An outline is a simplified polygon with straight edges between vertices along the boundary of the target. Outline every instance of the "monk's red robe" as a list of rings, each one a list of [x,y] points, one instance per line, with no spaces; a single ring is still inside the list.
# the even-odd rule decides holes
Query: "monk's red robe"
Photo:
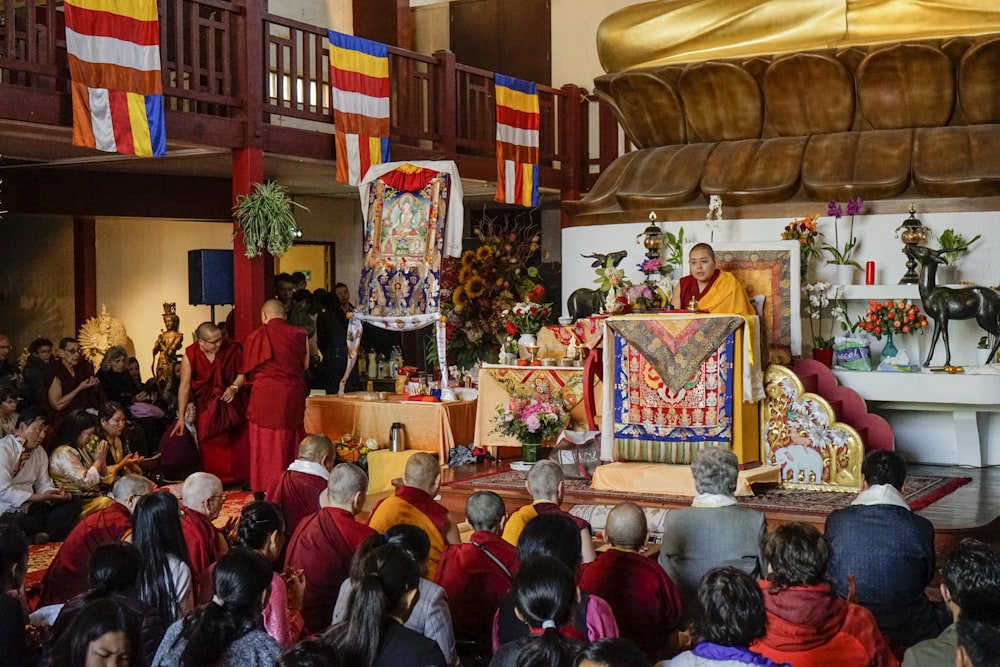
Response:
[[[319,476],[295,470],[287,470],[275,480],[266,493],[265,500],[275,503],[281,508],[285,518],[285,532],[289,535],[294,533],[300,522],[308,516],[320,510],[319,496],[327,487],[327,480]]]
[[[354,554],[363,541],[376,533],[366,525],[356,521],[353,515],[342,509],[327,507],[304,519],[299,525],[288,544],[286,562],[288,567],[303,570],[306,582],[302,613],[308,633],[319,633],[330,625],[333,610],[341,585],[349,577],[350,564]]]
[[[472,534],[468,543],[448,545],[443,552],[433,581],[445,589],[451,612],[456,639],[475,642],[488,655],[491,650],[491,633],[493,618],[501,601],[511,588],[512,578],[517,572],[519,563],[516,549],[497,535],[486,531],[477,531]]]
[[[47,423],[47,431],[46,442],[51,444],[58,435],[65,417],[75,410],[98,410],[107,399],[100,384],[81,390],[63,410],[58,410],[48,402],[48,390],[55,379],[59,378],[63,396],[68,395],[85,381],[94,375],[94,370],[91,363],[81,357],[80,361],[74,366],[72,373],[61,361],[55,361],[51,364],[44,380],[44,400],[49,412]]]
[[[38,606],[41,606],[65,602],[88,590],[89,559],[95,549],[104,544],[119,541],[131,530],[130,515],[127,507],[117,502],[110,506],[87,515],[72,529],[48,569],[43,579],[44,588]]]
[[[370,515],[368,525],[376,531],[383,533],[394,525],[407,524],[421,528],[427,534],[430,541],[430,551],[428,559],[426,578],[433,581],[439,560],[446,545],[447,523],[448,513],[446,508],[435,501],[427,492],[414,487],[402,486],[397,488],[395,494],[384,499],[377,504]]]
[[[251,486],[256,491],[265,491],[296,457],[299,444],[304,436],[304,422],[305,402],[308,392],[303,363],[307,352],[307,339],[305,331],[289,324],[284,319],[272,319],[247,336],[243,368],[251,389],[247,417],[250,423],[250,464]]]
[[[693,297],[698,303],[699,309],[705,312],[746,315],[753,315],[755,311],[749,300],[744,287],[732,273],[717,270],[704,289],[700,291],[696,279],[690,275],[682,277],[679,282],[680,296],[680,307],[685,310]]]
[[[225,404],[219,399],[239,373],[242,360],[242,346],[229,339],[224,339],[213,361],[209,361],[196,342],[184,350],[192,369],[191,395],[197,410],[196,432],[202,460],[202,470],[218,476],[225,485],[249,479],[249,439],[246,420],[247,395],[245,391],[238,392],[232,403]]]
[[[224,536],[205,515],[190,509],[182,505],[181,527],[188,551],[189,558],[195,590],[195,598],[198,599],[198,587],[206,570],[223,554],[228,550]]]
[[[635,552],[611,548],[583,567],[578,587],[605,600],[612,609],[622,637],[630,639],[644,651],[652,662],[668,658],[670,649],[668,642],[669,636],[680,624],[681,601],[672,581],[656,561]]]
[[[528,522],[540,514],[557,513],[564,514],[574,521],[581,531],[586,528],[592,534],[592,529],[589,523],[585,520],[562,510],[560,506],[555,503],[544,502],[535,502],[529,505],[523,506],[511,514],[506,522],[502,536],[509,544],[516,546],[520,534]]]

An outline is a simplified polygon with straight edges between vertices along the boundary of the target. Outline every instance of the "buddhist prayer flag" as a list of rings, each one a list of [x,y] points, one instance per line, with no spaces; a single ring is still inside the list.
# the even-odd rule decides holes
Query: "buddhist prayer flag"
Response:
[[[64,6],[67,50],[71,79],[73,111],[73,144],[103,151],[146,156],[162,156],[166,151],[160,63],[158,15],[156,0],[66,0]]]
[[[334,115],[337,173],[337,181],[358,186],[370,166],[389,162],[390,108],[390,89],[387,45],[329,30],[332,103]]]
[[[495,201],[520,204],[533,207],[538,205],[539,104],[536,84],[495,73],[496,109],[496,143],[498,179]]]

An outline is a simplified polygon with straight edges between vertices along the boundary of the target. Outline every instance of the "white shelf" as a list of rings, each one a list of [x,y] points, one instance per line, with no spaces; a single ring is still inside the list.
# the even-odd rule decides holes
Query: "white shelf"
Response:
[[[843,286],[842,299],[866,301],[873,299],[881,301],[892,299],[909,299],[917,302],[920,298],[918,285],[914,284],[903,285],[896,284],[892,285],[849,285]]]

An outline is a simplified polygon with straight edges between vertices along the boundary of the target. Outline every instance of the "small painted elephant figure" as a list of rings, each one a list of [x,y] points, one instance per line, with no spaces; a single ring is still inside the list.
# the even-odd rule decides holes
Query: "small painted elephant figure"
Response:
[[[821,484],[823,471],[823,457],[816,449],[800,444],[794,444],[773,451],[775,464],[780,466],[782,470],[782,479],[793,483],[814,484]],[[791,471],[791,480],[787,477]]]

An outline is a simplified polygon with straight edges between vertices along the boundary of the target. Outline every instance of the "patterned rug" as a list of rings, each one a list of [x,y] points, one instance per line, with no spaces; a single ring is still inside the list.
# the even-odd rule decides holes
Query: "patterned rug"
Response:
[[[764,512],[775,511],[804,514],[827,514],[837,509],[847,507],[857,495],[853,493],[766,489],[755,496],[736,498],[741,505]],[[931,475],[910,475],[904,484],[903,494],[914,511],[922,509],[971,481],[971,477],[947,477]],[[658,504],[690,504],[690,496],[651,494],[633,494],[614,491],[592,490],[587,480],[566,480],[564,484],[565,496],[569,502],[586,503],[586,497],[619,499]],[[446,484],[455,488],[481,490],[525,490],[526,472],[504,471]]]
[[[28,573],[26,577],[26,585],[41,581],[45,571],[54,558],[62,543],[57,541],[42,545],[34,545],[29,547],[28,568]],[[218,518],[214,522],[216,526],[223,527],[231,517],[239,517],[243,506],[252,500],[252,493],[248,491],[226,491],[225,500]]]

